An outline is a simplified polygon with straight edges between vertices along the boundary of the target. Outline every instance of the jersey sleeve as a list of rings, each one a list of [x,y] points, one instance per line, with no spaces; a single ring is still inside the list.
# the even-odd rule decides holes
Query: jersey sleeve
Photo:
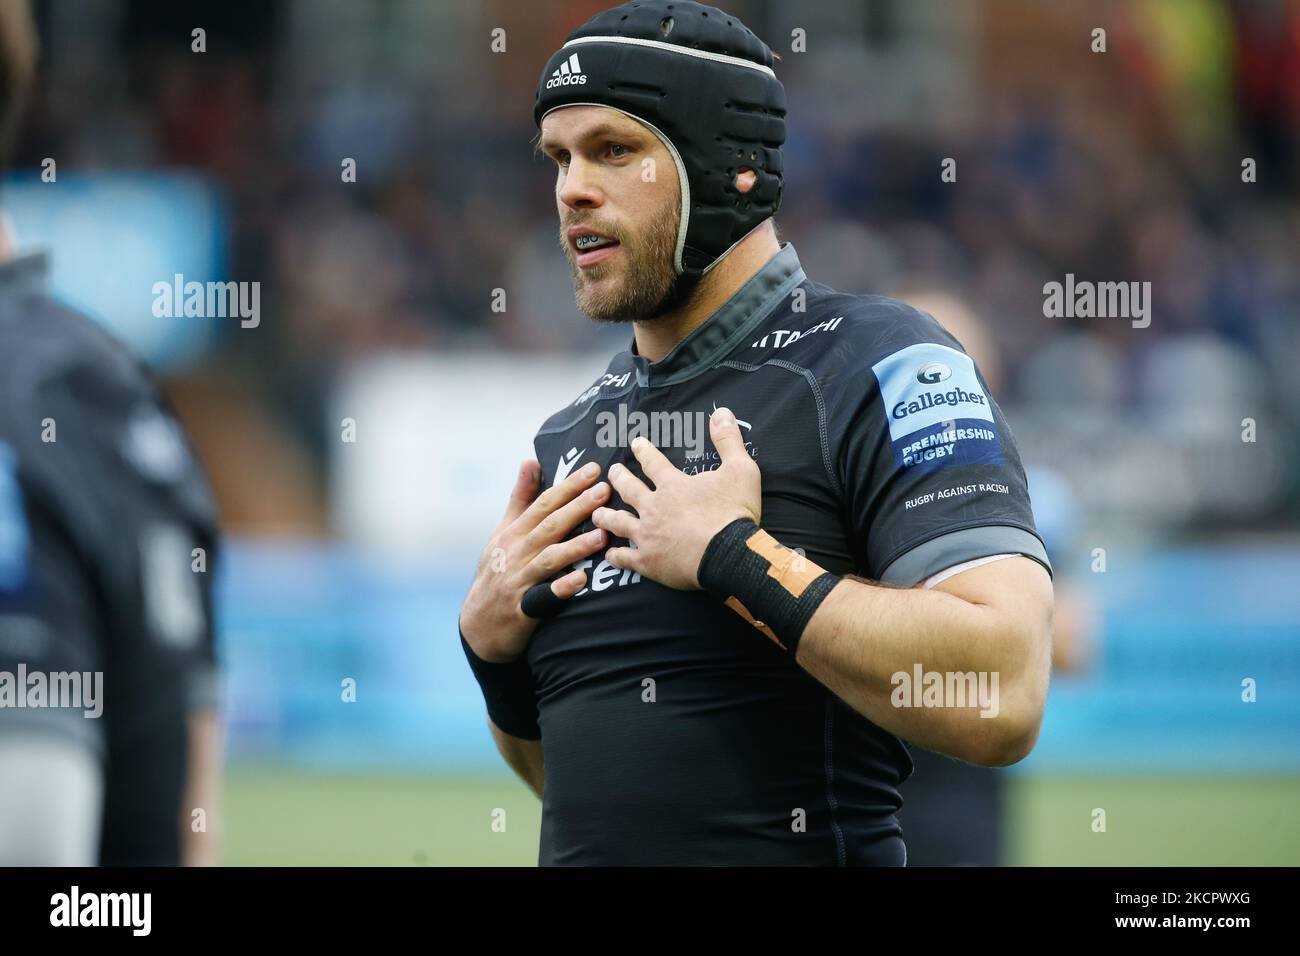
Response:
[[[945,569],[980,558],[1009,553],[1029,556],[1051,572],[1051,565],[1034,524],[1026,478],[1010,428],[970,355],[930,316],[896,303],[901,311],[884,324],[887,335],[863,336],[863,347],[843,350],[845,365],[834,375],[828,396],[828,426],[858,563],[867,577],[888,584],[910,587]]]

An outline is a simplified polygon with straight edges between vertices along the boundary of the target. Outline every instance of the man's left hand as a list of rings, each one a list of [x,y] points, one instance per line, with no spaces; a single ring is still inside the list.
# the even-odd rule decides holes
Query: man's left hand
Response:
[[[748,452],[734,415],[726,407],[717,409],[710,417],[710,434],[721,461],[715,470],[687,477],[643,436],[632,441],[631,449],[654,490],[623,465],[615,464],[607,471],[607,478],[624,502],[636,510],[636,514],[603,506],[592,513],[594,525],[633,543],[634,547],[609,548],[604,557],[614,566],[632,571],[670,587],[686,590],[699,589],[698,566],[712,537],[737,518],[749,518],[758,524],[761,516],[761,480],[758,466]]]

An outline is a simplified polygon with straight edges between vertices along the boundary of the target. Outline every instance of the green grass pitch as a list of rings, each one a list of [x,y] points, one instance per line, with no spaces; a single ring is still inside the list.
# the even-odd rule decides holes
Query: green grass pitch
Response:
[[[277,769],[239,768],[228,774],[223,797],[223,862],[229,865],[536,865],[540,804],[532,793],[511,777],[320,776]],[[1011,863],[1028,865],[1300,865],[1300,777],[1228,778],[1053,777],[1015,779],[1010,785],[1007,807]],[[1106,810],[1106,833],[1092,832],[1093,808]]]

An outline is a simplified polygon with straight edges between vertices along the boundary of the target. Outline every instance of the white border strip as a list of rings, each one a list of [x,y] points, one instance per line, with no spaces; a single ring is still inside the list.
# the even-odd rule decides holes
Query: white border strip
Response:
[[[937,573],[926,579],[923,583],[924,589],[931,589],[946,580],[963,572],[1001,559],[1019,556],[1019,554],[1003,553],[972,560],[956,565]]]
[[[690,48],[675,44],[638,38],[617,36],[586,36],[572,39],[565,43],[563,49],[575,44],[590,43],[618,43],[648,47],[753,69],[760,71],[775,79],[775,73],[771,68],[743,58]]]

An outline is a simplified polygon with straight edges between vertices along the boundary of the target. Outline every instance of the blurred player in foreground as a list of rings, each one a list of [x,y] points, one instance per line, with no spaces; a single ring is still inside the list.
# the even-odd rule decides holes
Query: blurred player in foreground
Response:
[[[166,865],[213,863],[218,749],[210,585],[216,543],[214,513],[207,485],[177,424],[143,369],[92,321],[57,304],[45,291],[47,261],[44,252],[18,253],[13,233],[0,221],[0,865]],[[0,161],[6,159],[33,69],[38,44],[25,2],[0,0]]]
[[[899,787],[913,769],[900,737],[970,762],[1001,767],[1022,759],[1036,742],[1048,685],[1052,607],[1050,565],[1030,512],[1025,476],[1007,426],[972,361],[933,318],[893,299],[842,294],[807,278],[792,244],[779,242],[772,221],[781,197],[786,101],[770,49],[733,16],[698,3],[645,0],[602,13],[574,32],[541,71],[534,110],[542,152],[556,164],[555,204],[581,310],[594,320],[632,323],[633,340],[601,377],[543,425],[461,611],[462,643],[484,692],[498,747],[543,799],[540,859],[543,864],[728,864],[903,865]]]

